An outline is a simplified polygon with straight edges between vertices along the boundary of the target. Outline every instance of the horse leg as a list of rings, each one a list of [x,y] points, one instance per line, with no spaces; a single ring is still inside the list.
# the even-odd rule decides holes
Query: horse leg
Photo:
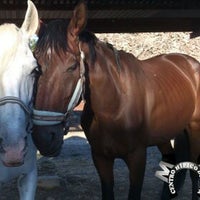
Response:
[[[114,158],[109,158],[102,155],[98,155],[93,152],[92,153],[93,161],[98,173],[100,177],[101,182],[102,194],[102,200],[114,200],[114,194],[113,190],[114,184],[114,177],[113,172]]]
[[[128,154],[124,159],[124,160],[128,167],[129,171],[129,177],[130,181],[129,194],[128,199],[131,200],[140,200],[141,198],[141,194],[143,182],[145,169],[146,161],[146,147],[142,147],[137,149],[133,152]]]
[[[18,180],[18,188],[20,196],[20,200],[34,200],[35,196],[35,194],[37,183],[37,172],[36,163],[32,171],[26,174],[21,175]]]
[[[184,131],[175,138],[174,145],[175,154],[176,160],[176,164],[177,164],[181,162],[185,162],[189,161],[190,157],[189,158],[190,148],[188,133],[185,129]],[[183,186],[185,181],[187,169],[183,169],[177,173],[175,178],[175,182],[174,182],[176,190],[179,191],[182,187]]]
[[[191,170],[190,171],[190,175],[192,183],[192,200],[198,200],[199,198],[198,193],[197,195],[198,189],[198,183],[199,177],[197,173]]]
[[[157,145],[157,146],[162,155],[162,161],[172,164],[175,164],[176,161],[174,149],[173,149],[170,141],[159,145]]]
[[[162,161],[172,164],[175,164],[176,162],[175,154],[174,149],[173,150],[170,140],[169,142],[158,145],[157,146],[162,155]],[[169,184],[165,182],[164,181],[163,186],[161,194],[161,200],[169,200],[170,198],[170,193],[168,185]]]
[[[200,131],[194,131],[189,134],[190,142],[190,161],[196,164],[200,164],[200,146],[199,148],[200,142]],[[197,200],[199,199],[198,194],[198,189],[199,183],[198,185],[199,179],[199,174],[198,176],[197,172],[190,170],[190,175],[192,183],[192,200]]]
[[[162,154],[162,160],[166,162],[174,165],[180,162],[188,161],[189,159],[189,143],[188,134],[185,129],[184,131],[175,138],[174,143],[174,150],[170,142],[158,146],[159,149]],[[184,183],[186,175],[186,170],[182,170],[176,175],[175,182],[175,187],[177,190],[181,190],[180,189]],[[170,193],[168,185],[168,183],[164,183],[162,191],[161,199],[164,200],[170,199]]]

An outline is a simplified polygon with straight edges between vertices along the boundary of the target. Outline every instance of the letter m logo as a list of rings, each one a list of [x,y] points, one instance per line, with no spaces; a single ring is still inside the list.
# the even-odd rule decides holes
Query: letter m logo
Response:
[[[168,177],[170,170],[168,169],[172,169],[174,166],[174,165],[167,163],[163,161],[162,160],[159,164],[159,165],[162,169],[164,171],[156,171],[155,176],[160,179],[167,183],[168,183]]]

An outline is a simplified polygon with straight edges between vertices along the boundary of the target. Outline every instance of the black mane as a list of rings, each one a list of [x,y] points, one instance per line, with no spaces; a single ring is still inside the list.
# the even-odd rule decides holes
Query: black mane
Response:
[[[47,24],[43,24],[41,27],[39,34],[39,40],[38,40],[36,48],[35,53],[37,56],[45,56],[47,49],[54,49],[57,54],[60,55],[60,51],[66,52],[68,48],[67,39],[67,29],[69,22],[68,20],[54,20]],[[90,53],[93,61],[95,58],[95,51],[94,47],[97,39],[95,35],[92,33],[85,30],[79,34],[79,40],[88,44],[89,45]]]

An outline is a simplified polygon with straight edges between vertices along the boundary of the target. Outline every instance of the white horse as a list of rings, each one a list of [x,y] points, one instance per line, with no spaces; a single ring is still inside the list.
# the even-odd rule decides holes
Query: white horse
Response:
[[[32,36],[37,30],[39,22],[37,10],[32,2],[28,0],[28,7],[23,24],[20,28],[13,24],[4,24],[0,26],[0,185],[15,177],[19,177],[18,182],[18,187],[21,200],[32,200],[34,199],[37,182],[36,153],[36,149],[32,141],[31,134],[32,124],[31,119],[33,99],[33,90],[35,78],[35,72],[37,65],[37,63],[30,48],[29,43]]]

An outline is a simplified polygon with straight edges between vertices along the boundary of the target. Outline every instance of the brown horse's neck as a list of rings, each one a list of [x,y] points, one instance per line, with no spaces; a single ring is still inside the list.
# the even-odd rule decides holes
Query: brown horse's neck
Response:
[[[91,104],[91,107],[95,114],[106,115],[113,115],[122,117],[120,113],[125,113],[133,105],[127,105],[126,99],[133,95],[133,89],[129,86],[135,85],[134,89],[138,84],[137,79],[137,75],[141,69],[137,67],[139,61],[133,56],[122,51],[117,52],[106,44],[102,42],[98,41],[95,47],[96,55],[96,59],[94,63],[89,61],[86,55],[86,60],[88,69],[86,69],[86,85],[88,85],[88,88],[86,88],[86,94],[90,93],[86,99],[86,103],[88,98]],[[136,108],[138,106],[138,102],[142,103],[141,99],[137,98],[139,91],[137,87],[135,94],[136,96],[130,97],[136,100],[135,104]],[[129,57],[128,61],[127,61],[126,57]],[[135,108],[131,108],[132,110]]]

